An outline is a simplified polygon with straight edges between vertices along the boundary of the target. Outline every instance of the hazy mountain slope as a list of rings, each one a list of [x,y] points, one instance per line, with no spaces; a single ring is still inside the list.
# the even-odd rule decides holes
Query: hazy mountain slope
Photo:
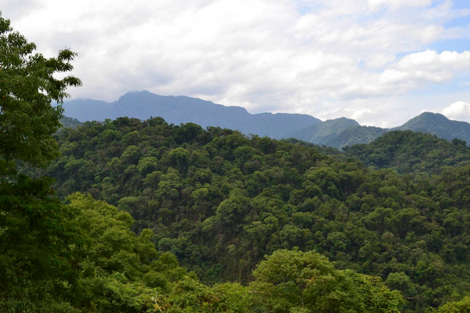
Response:
[[[82,123],[79,121],[77,119],[65,116],[60,119],[60,122],[63,126],[64,127],[74,128],[80,126]]]
[[[355,126],[345,130],[326,143],[327,147],[328,146],[340,149],[345,146],[350,146],[358,144],[365,144],[369,143],[373,141],[384,134],[388,130],[381,128],[377,127],[359,126]]]
[[[435,113],[426,112],[408,121],[408,122],[393,130],[411,130],[417,132],[421,132],[433,134],[441,138],[449,140],[456,138],[464,140],[468,143],[470,142],[470,124],[465,122],[456,121],[450,120],[443,115]]]
[[[440,114],[425,112],[407,122],[403,125],[392,129],[387,129],[375,127],[368,127],[360,126],[356,121],[344,119],[337,119],[313,125],[299,131],[292,133],[291,137],[313,143],[334,147],[339,149],[347,145],[362,144],[370,143],[387,132],[397,130],[411,130],[409,131],[431,134],[443,139],[450,140],[456,138],[470,143],[470,124],[466,122],[455,121],[451,120]],[[345,120],[355,122],[347,124]],[[324,125],[329,122],[335,122],[328,125]],[[331,138],[326,141],[325,138]]]
[[[321,123],[317,123],[295,132],[292,133],[288,136],[290,137],[309,142],[314,144],[321,145],[328,145],[326,144],[344,131],[352,127],[361,126],[355,120],[344,118],[334,119],[325,121]]]
[[[111,103],[92,100],[76,100],[64,103],[65,115],[84,121],[96,120],[101,121],[107,118],[113,119],[123,116],[138,118],[142,120],[158,116],[163,117],[167,122],[176,124],[192,122],[204,127],[211,126],[217,126],[241,131],[246,134],[254,134],[276,138],[283,138],[290,133],[321,121],[309,115],[297,114],[274,114],[270,113],[250,114],[243,107],[227,106],[221,105],[199,99],[182,96],[175,97],[171,96],[159,96],[146,91],[141,92],[131,92],[120,97],[118,101]]]
[[[113,108],[111,104],[106,102],[90,99],[78,99],[76,100],[64,102],[62,106],[65,110],[64,114],[69,117],[75,118],[81,122],[89,121],[93,120],[102,121],[108,118],[112,118],[116,115],[118,115],[113,112]]]

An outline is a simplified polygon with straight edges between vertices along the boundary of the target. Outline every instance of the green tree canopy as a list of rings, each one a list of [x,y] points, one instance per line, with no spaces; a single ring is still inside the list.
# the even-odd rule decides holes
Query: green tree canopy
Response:
[[[56,58],[45,58],[42,54],[34,53],[36,45],[27,41],[25,37],[11,28],[9,20],[2,18],[0,13],[0,149],[0,157],[9,160],[18,159],[36,165],[45,163],[58,156],[56,143],[52,136],[60,126],[60,120],[63,110],[60,106],[51,106],[52,100],[62,104],[63,99],[68,96],[66,89],[71,86],[80,86],[81,82],[77,77],[67,76],[61,79],[55,78],[53,74],[68,72],[73,69],[71,62],[77,54],[67,49],[61,50]]]
[[[258,265],[254,273],[255,280],[250,286],[258,312],[307,312],[323,313],[336,312],[399,313],[401,306],[404,302],[399,292],[387,289],[379,278],[359,274],[349,270],[337,270],[327,258],[313,251],[305,252],[290,250],[278,250]]]

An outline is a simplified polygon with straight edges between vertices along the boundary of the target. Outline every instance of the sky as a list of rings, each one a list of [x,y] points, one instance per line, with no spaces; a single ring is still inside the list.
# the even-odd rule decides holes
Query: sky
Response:
[[[114,101],[127,92],[145,90],[162,95],[183,95],[205,99],[221,104],[245,107],[250,113],[271,112],[304,113],[324,120],[340,117],[354,118],[361,124],[385,127],[398,126],[424,111],[441,113],[452,119],[470,122],[470,1],[466,0],[133,0],[0,0],[2,16],[11,20],[12,27],[38,46],[37,51],[49,57],[55,56],[60,49],[68,48],[80,54],[75,61],[73,74],[83,80],[83,87],[68,90],[72,99],[85,98]]]

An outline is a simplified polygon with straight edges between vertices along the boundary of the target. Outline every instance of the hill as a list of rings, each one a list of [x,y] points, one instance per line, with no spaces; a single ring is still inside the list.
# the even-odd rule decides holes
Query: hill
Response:
[[[245,134],[252,134],[277,138],[284,138],[289,133],[322,121],[308,115],[298,114],[269,113],[251,114],[241,107],[221,105],[199,99],[182,96],[175,97],[171,96],[159,96],[146,91],[140,92],[130,92],[120,97],[118,101],[111,103],[93,100],[75,100],[64,103],[65,114],[81,121],[102,121],[106,119],[113,119],[124,116],[145,120],[149,118],[158,116],[163,118],[169,123],[178,124],[187,122],[195,123],[203,127],[213,126],[239,130]]]
[[[160,252],[171,252],[177,256],[182,266],[197,273],[203,282],[211,284],[228,280],[246,283],[252,280],[251,272],[264,257],[280,249],[315,250],[332,260],[338,269],[352,269],[364,274],[380,276],[387,286],[401,291],[408,300],[407,309],[422,312],[429,306],[434,306],[470,293],[470,260],[468,224],[470,203],[467,194],[470,167],[449,168],[431,180],[414,180],[409,176],[401,176],[388,169],[372,170],[353,160],[344,162],[319,154],[315,148],[256,136],[246,137],[239,132],[217,128],[204,129],[195,124],[169,125],[161,117],[143,121],[135,119],[121,118],[106,123],[88,122],[76,129],[66,128],[56,135],[62,156],[41,173],[56,179],[56,192],[63,198],[78,191],[107,202],[132,215],[136,222],[132,228],[138,233],[147,227],[154,231],[153,241]]]
[[[318,145],[328,145],[328,142],[335,138],[344,131],[348,129],[359,125],[355,120],[344,118],[334,119],[325,121],[320,123],[316,123],[307,127],[292,133],[287,136],[290,137],[301,140],[306,141]]]
[[[345,146],[350,146],[358,144],[365,144],[369,143],[373,141],[384,134],[388,130],[381,128],[377,127],[363,126],[356,126],[349,128],[340,133],[332,139],[327,142],[326,145],[332,147],[339,149],[343,148]]]
[[[74,128],[80,126],[82,123],[79,121],[77,119],[65,116],[60,119],[60,123],[61,123],[63,127]]]
[[[443,115],[435,113],[425,112],[407,122],[401,126],[390,129],[374,127],[359,126],[357,123],[338,123],[344,120],[338,119],[332,121],[339,121],[333,126],[333,132],[336,125],[338,130],[334,133],[328,133],[328,128],[323,129],[323,124],[319,123],[308,127],[292,134],[292,137],[312,143],[324,145],[340,149],[346,146],[350,146],[356,144],[367,144],[389,131],[402,130],[431,134],[450,141],[455,138],[470,143],[470,124],[466,122],[456,121],[450,120]],[[327,140],[318,140],[319,136],[321,139],[324,133],[331,135]]]
[[[470,149],[463,140],[455,139],[450,141],[428,134],[414,132],[409,131],[394,131],[386,133],[381,137],[369,144],[360,144],[351,146],[345,148],[345,156],[357,159],[367,166],[371,166],[378,169],[385,168],[391,168],[396,170],[401,173],[412,173],[435,174],[439,174],[444,166],[460,167],[470,164]]]
[[[435,113],[425,112],[407,122],[403,125],[393,130],[408,130],[432,134],[444,139],[451,140],[455,138],[465,141],[470,144],[470,124],[465,122],[449,120],[448,118],[441,114]]]

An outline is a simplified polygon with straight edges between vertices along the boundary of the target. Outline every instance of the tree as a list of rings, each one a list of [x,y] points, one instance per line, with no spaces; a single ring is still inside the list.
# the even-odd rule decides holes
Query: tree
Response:
[[[60,51],[57,57],[49,59],[38,53],[34,54],[36,45],[27,41],[25,37],[11,28],[9,20],[2,18],[0,12],[0,143],[0,157],[7,160],[21,160],[34,165],[42,165],[58,156],[56,143],[52,136],[61,125],[59,120],[62,116],[63,110],[61,106],[52,106],[50,102],[55,101],[60,104],[69,95],[65,92],[68,86],[81,86],[81,81],[77,77],[69,76],[59,79],[54,77],[55,73],[70,72],[73,68],[70,62],[78,55],[68,49]]]
[[[466,313],[470,312],[470,297],[466,297],[460,301],[456,302],[450,302],[448,303],[436,310],[431,311],[431,312],[440,313]]]
[[[54,78],[55,73],[68,72],[73,68],[70,62],[77,55],[68,49],[60,51],[57,57],[48,59],[39,54],[33,54],[36,46],[10,27],[10,21],[2,18],[0,13],[0,261],[0,312],[72,312],[73,310],[67,302],[75,287],[78,273],[75,269],[84,241],[77,226],[72,221],[76,212],[63,206],[58,199],[54,198],[51,186],[52,180],[43,178],[34,180],[24,175],[16,175],[15,161],[22,161],[36,166],[44,164],[58,156],[57,145],[52,136],[60,126],[59,120],[62,115],[62,107],[51,105],[52,100],[61,103],[67,95],[65,91],[68,86],[80,86],[80,80],[72,76],[61,79]]]
[[[367,312],[382,313],[399,312],[399,307],[404,303],[398,291],[389,291],[378,278],[359,274],[349,270],[337,270],[327,258],[313,251],[306,252],[285,250],[278,250],[260,263],[253,273],[255,280],[250,286],[253,296],[253,302],[257,312],[349,312]]]

